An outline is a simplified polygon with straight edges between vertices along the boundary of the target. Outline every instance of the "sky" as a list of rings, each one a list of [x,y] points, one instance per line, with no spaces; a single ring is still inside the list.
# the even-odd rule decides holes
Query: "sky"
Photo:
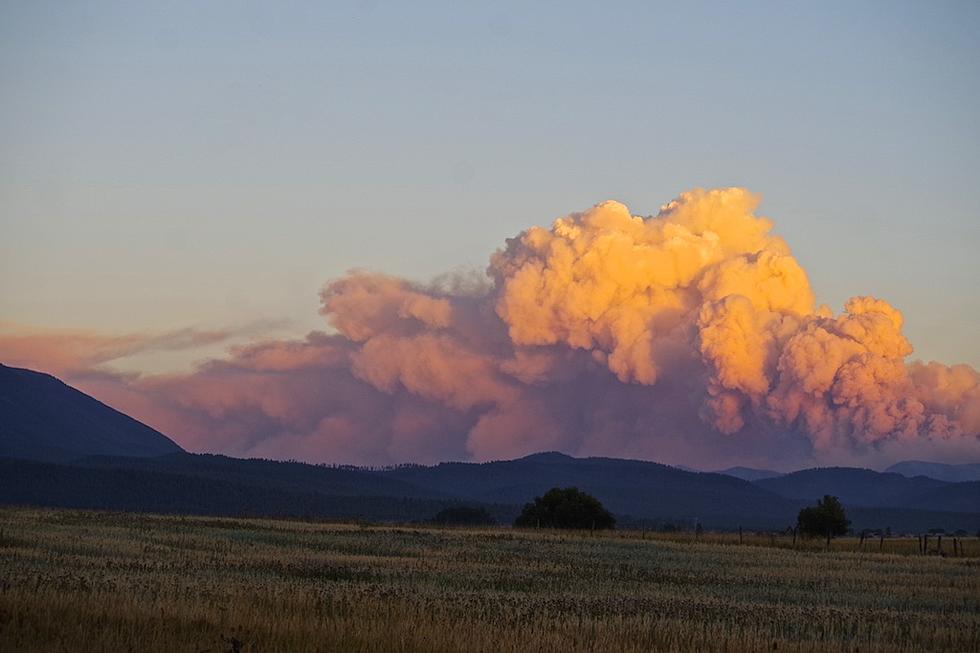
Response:
[[[744,187],[762,196],[758,212],[771,219],[807,275],[816,300],[838,314],[852,295],[874,295],[900,310],[914,359],[980,366],[980,267],[974,251],[980,240],[980,6],[973,2],[685,3],[295,3],[92,3],[2,2],[0,14],[0,330],[20,336],[60,334],[73,353],[109,341],[115,350],[87,361],[94,368],[147,375],[193,373],[193,362],[223,356],[228,346],[301,337],[311,330],[335,331],[318,295],[324,284],[358,268],[424,284],[445,273],[484,273],[491,254],[526,229],[612,199],[647,217],[690,188]],[[37,358],[51,372],[63,371],[53,358]]]

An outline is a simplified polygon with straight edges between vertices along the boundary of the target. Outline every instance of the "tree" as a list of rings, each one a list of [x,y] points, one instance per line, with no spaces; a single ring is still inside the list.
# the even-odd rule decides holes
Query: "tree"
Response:
[[[446,507],[438,512],[431,520],[434,524],[447,525],[474,526],[495,525],[496,521],[486,508],[462,505]]]
[[[798,526],[802,534],[813,536],[833,536],[846,534],[851,522],[846,517],[844,508],[837,497],[826,494],[816,505],[805,508],[800,511],[798,518]]]
[[[542,496],[535,498],[534,502],[525,504],[522,512],[515,522],[516,527],[536,527],[582,529],[614,529],[615,519],[596,498],[573,487],[567,488],[553,488]]]

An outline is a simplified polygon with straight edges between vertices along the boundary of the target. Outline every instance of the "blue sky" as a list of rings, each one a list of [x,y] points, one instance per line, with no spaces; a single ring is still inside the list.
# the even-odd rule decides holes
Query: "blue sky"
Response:
[[[2,2],[0,14],[0,322],[118,332],[276,323],[277,331],[299,334],[321,326],[316,293],[323,282],[357,266],[423,281],[446,270],[484,268],[490,253],[522,229],[614,197],[644,216],[690,187],[741,185],[763,194],[763,208],[808,272],[819,299],[837,311],[850,295],[874,294],[901,308],[917,357],[980,365],[980,267],[975,252],[980,239],[980,5],[972,2],[708,3],[322,3],[84,3]]]

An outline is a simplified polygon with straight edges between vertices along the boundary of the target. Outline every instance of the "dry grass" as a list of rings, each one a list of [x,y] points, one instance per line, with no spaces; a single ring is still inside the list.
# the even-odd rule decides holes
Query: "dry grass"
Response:
[[[899,553],[877,553],[877,540],[863,552],[840,550],[855,542],[836,542],[831,553],[791,550],[761,535],[759,545],[732,546],[738,536],[705,536],[698,544],[677,536],[612,533],[597,535],[529,531],[378,527],[278,521],[190,518],[48,510],[0,509],[0,650],[132,651],[451,651],[768,650],[980,650],[980,559],[909,555],[918,546],[913,538]],[[980,546],[973,538],[965,543],[967,555]]]

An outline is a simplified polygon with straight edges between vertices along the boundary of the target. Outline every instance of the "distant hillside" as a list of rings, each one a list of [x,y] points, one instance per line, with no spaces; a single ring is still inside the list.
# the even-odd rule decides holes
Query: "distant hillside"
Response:
[[[0,456],[49,461],[66,461],[88,455],[153,456],[183,451],[178,445],[161,433],[69,386],[49,375],[24,369],[10,367],[0,364]]]
[[[837,496],[847,505],[874,507],[907,507],[925,492],[947,486],[946,482],[924,477],[908,478],[898,474],[877,472],[867,469],[836,467],[803,470],[778,477],[755,481],[755,485],[789,499],[797,499],[809,503],[826,494]],[[929,509],[942,509],[938,506],[929,506]]]
[[[980,481],[980,463],[951,464],[917,461],[904,461],[887,468],[885,472],[897,473],[907,477],[924,476],[948,482],[957,482]]]
[[[272,490],[285,490],[299,492],[313,492],[326,495],[347,497],[364,496],[382,496],[450,500],[452,496],[436,491],[415,486],[403,481],[348,467],[331,467],[294,462],[287,462],[259,459],[242,459],[210,454],[182,453],[150,458],[91,457],[75,461],[76,466],[89,468],[130,470],[172,474],[260,487]]]
[[[228,516],[258,516],[408,522],[428,519],[447,506],[453,505],[454,501],[396,496],[330,494],[313,490],[287,489],[259,481],[251,483],[231,479],[234,474],[221,478],[152,470],[152,466],[133,460],[135,468],[126,469],[118,459],[114,465],[92,467],[0,458],[0,504],[44,506],[159,513]],[[506,523],[513,519],[517,511],[516,507],[487,506],[490,512]]]
[[[179,453],[152,458],[90,457],[66,464],[0,458],[0,504],[49,506],[179,514],[288,517],[404,522],[430,519],[442,508],[462,502],[485,506],[501,524],[511,523],[523,504],[554,486],[577,486],[595,495],[616,514],[624,528],[658,528],[668,523],[691,527],[697,518],[708,529],[781,529],[794,523],[798,509],[810,501],[779,497],[748,482],[722,475],[687,472],[655,463],[601,458],[578,459],[554,453],[485,464],[448,463],[431,467],[412,466],[383,471],[317,466],[305,464]],[[940,484],[901,507],[863,507],[845,501],[854,529],[891,527],[895,532],[914,532],[934,528],[980,530],[980,516],[974,506],[980,484],[965,484]]]
[[[927,491],[920,495],[909,500],[905,505],[910,508],[929,510],[939,510],[963,512],[980,512],[980,481],[957,483]]]
[[[515,460],[484,463],[445,463],[434,466],[407,466],[378,473],[418,486],[475,501],[522,504],[556,486],[575,486],[595,496],[614,513],[649,519],[699,520],[708,527],[731,528],[741,525],[754,528],[782,527],[794,523],[800,502],[786,499],[739,479],[719,474],[695,473],[651,462],[605,458],[575,458],[557,453],[544,453]]]
[[[781,473],[772,470],[751,468],[747,467],[735,466],[714,473],[736,477],[748,481],[754,481],[781,476]]]

